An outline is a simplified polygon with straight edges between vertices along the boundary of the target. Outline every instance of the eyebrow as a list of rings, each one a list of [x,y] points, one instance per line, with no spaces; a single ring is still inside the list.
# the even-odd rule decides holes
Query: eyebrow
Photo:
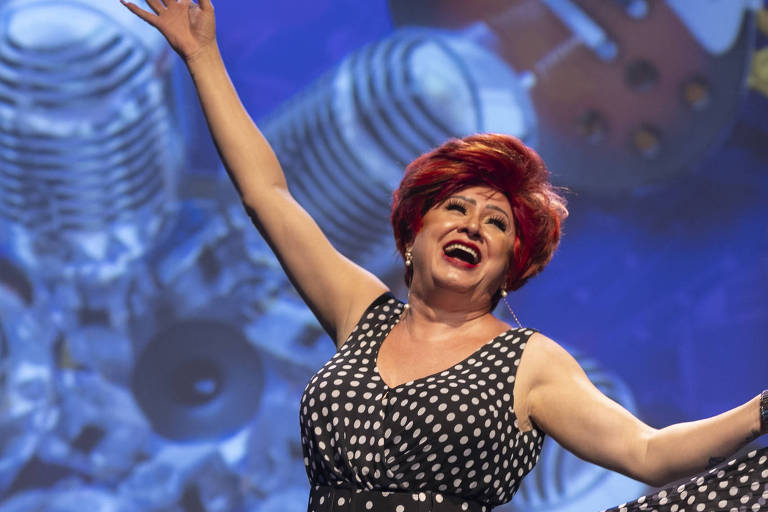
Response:
[[[477,205],[476,201],[472,198],[467,197],[456,194],[450,197],[458,198],[474,205]],[[505,215],[509,220],[509,215],[501,208],[491,204],[486,205],[487,208],[493,209],[498,211]]]

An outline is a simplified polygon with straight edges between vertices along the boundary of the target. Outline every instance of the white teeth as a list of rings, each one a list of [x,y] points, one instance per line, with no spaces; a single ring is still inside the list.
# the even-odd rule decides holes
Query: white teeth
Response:
[[[477,252],[473,249],[465,245],[457,243],[447,245],[443,251],[447,252],[454,249],[458,249],[462,250],[471,254],[475,263],[479,262],[479,258]]]

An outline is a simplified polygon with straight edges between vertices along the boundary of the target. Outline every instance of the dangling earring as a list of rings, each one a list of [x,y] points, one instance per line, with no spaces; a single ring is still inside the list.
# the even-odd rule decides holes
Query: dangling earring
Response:
[[[501,298],[503,301],[506,308],[514,319],[516,323],[519,328],[523,328],[521,323],[514,311],[511,307],[507,299],[508,293],[503,287],[500,291]]]
[[[407,268],[412,267],[413,259],[412,251],[408,248],[405,252],[405,264]],[[407,312],[410,307],[409,301],[410,303],[410,289],[408,295],[408,302],[404,306],[404,311]],[[408,286],[410,286],[410,282],[408,282]]]

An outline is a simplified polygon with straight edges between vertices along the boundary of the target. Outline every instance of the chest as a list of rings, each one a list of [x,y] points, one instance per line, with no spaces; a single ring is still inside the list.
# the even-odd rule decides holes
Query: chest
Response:
[[[302,399],[302,423],[307,425],[306,436],[338,435],[341,430],[350,438],[362,436],[387,452],[403,449],[401,439],[413,437],[416,432],[424,435],[418,444],[428,443],[436,439],[453,446],[467,445],[472,438],[492,439],[498,435],[512,444],[516,443],[513,403],[514,377],[519,348],[512,340],[499,337],[450,367],[439,367],[437,371],[413,378],[391,387],[383,380],[375,363],[379,347],[377,341],[344,347],[309,383]],[[430,372],[431,365],[417,365],[423,372]],[[493,443],[492,450],[500,449],[502,445]]]
[[[379,342],[375,355],[376,359],[376,367],[381,378],[388,387],[395,388],[409,382],[420,379],[448,370],[478,351],[487,344],[489,338],[483,337],[476,337],[472,339],[447,339],[432,341],[417,341],[404,334],[404,329],[394,328],[387,337]]]
[[[406,350],[380,352],[394,323],[390,311],[383,309],[395,303],[391,301],[380,308],[367,313],[347,342],[309,382],[302,396],[300,410],[303,450],[310,480],[313,484],[399,490],[428,489],[460,495],[465,492],[476,496],[486,494],[488,502],[501,503],[513,496],[521,477],[535,464],[543,438],[538,431],[520,432],[514,409],[515,376],[521,353],[532,331],[513,329],[480,346],[466,345],[463,350],[474,352],[456,362],[465,352]],[[406,366],[412,373],[401,378],[408,380],[390,388],[382,378],[377,363],[402,365],[402,357],[413,357],[414,363]]]
[[[454,487],[450,482],[444,483],[445,468],[453,468],[460,458],[463,462],[454,469],[466,473],[467,482],[477,482],[481,478],[493,479],[502,461],[510,462],[510,454],[516,454],[520,463],[533,464],[540,442],[537,433],[522,433],[517,427],[513,395],[517,363],[527,333],[508,332],[484,344],[459,362],[446,368],[446,359],[439,359],[441,365],[436,371],[390,387],[382,379],[376,364],[380,340],[374,327],[344,346],[309,382],[301,404],[302,442],[313,465],[310,471],[323,472],[322,461],[345,467],[346,461],[368,475],[379,473],[383,480],[399,487],[402,482],[420,478]],[[432,371],[433,365],[412,366],[423,372]]]

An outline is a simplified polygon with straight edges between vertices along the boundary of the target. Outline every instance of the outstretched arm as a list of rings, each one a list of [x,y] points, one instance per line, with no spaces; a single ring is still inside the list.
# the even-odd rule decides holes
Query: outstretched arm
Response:
[[[146,11],[131,3],[121,0],[126,7],[160,31],[185,62],[193,79],[209,128],[224,165],[240,195],[245,207],[255,224],[272,248],[292,282],[323,325],[340,346],[364,310],[376,296],[386,291],[386,286],[375,277],[343,256],[334,249],[314,221],[291,196],[281,167],[273,151],[244,108],[227,73],[216,41],[214,9],[210,0],[200,0],[198,5],[190,0],[146,0],[153,12]]]
[[[581,458],[619,472],[654,486],[659,486],[702,471],[717,464],[760,435],[760,396],[740,406],[712,418],[655,429],[643,423],[618,404],[605,396],[592,384],[576,361],[556,343],[542,335],[536,334],[525,351],[520,366],[521,378],[528,389],[527,397],[523,401],[526,411],[520,411],[517,416],[529,417],[563,446]]]

